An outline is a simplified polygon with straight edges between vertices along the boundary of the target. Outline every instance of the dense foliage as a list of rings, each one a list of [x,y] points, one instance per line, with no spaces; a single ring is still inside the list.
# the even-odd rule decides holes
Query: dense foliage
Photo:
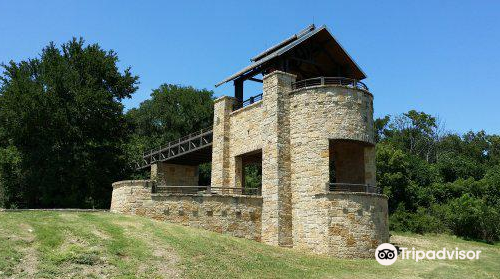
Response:
[[[139,107],[129,110],[126,114],[129,125],[129,129],[131,137],[127,147],[127,153],[132,161],[140,159],[144,150],[157,149],[161,146],[165,146],[170,141],[175,140],[191,133],[211,126],[213,121],[213,92],[205,89],[201,90],[188,86],[183,86],[168,84],[164,84],[152,91],[151,99],[142,102]],[[208,185],[210,182],[210,164],[205,164],[200,166],[200,185]],[[139,173],[134,173],[132,177],[139,178],[143,178],[149,175],[146,171]]]
[[[136,90],[137,77],[132,75],[127,68],[122,74],[116,66],[117,56],[113,51],[104,51],[97,44],[84,46],[83,40],[74,39],[57,48],[53,43],[44,48],[39,58],[3,65],[4,71],[1,77],[0,98],[0,181],[3,204],[8,207],[18,206],[35,208],[46,207],[104,207],[109,203],[111,187],[110,183],[126,176],[126,162],[122,146],[126,141],[127,130],[121,99],[130,97]]]
[[[58,48],[51,42],[42,52],[39,58],[3,65],[4,71],[1,77],[0,98],[0,207],[24,207],[33,208],[58,207],[105,208],[109,207],[112,182],[129,178],[146,177],[147,173],[134,173],[132,163],[140,158],[143,151],[155,148],[194,131],[211,126],[213,119],[213,92],[175,85],[165,84],[152,91],[151,98],[125,114],[121,100],[129,97],[136,91],[138,77],[132,75],[129,68],[121,74],[117,67],[118,57],[113,51],[104,51],[97,44],[85,46],[83,40],[74,39]],[[200,166],[200,183],[206,186],[210,181],[210,164]]]
[[[496,135],[488,135],[483,131],[475,133],[471,132],[461,135],[443,132],[436,118],[421,112],[411,111],[397,117],[386,117],[375,121],[377,133],[377,183],[389,197],[390,221],[391,229],[422,233],[429,232],[449,232],[461,236],[493,242],[500,239],[500,137]]]

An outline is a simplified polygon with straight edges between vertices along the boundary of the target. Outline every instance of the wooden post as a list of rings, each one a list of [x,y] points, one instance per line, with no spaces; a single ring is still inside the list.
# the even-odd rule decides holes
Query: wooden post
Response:
[[[243,84],[244,80],[240,79],[236,79],[235,81],[234,79],[235,94],[235,98],[240,102],[244,101],[243,100]]]

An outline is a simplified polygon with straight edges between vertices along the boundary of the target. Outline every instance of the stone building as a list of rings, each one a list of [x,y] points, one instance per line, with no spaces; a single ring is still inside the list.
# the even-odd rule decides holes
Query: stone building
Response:
[[[151,167],[151,180],[139,181],[114,182],[111,211],[141,215],[256,240],[272,245],[291,247],[339,257],[371,257],[378,244],[388,241],[387,197],[381,194],[376,186],[375,153],[373,123],[373,96],[361,80],[365,78],[365,74],[324,26],[317,28],[313,25],[251,59],[252,64],[218,84],[234,82],[234,97],[223,96],[214,101],[214,127],[190,135],[143,156],[145,161],[138,163],[138,168]],[[211,161],[211,186],[198,186],[198,164]],[[263,93],[244,100],[244,81],[262,82]],[[262,174],[258,187],[250,188],[245,174],[248,170]]]

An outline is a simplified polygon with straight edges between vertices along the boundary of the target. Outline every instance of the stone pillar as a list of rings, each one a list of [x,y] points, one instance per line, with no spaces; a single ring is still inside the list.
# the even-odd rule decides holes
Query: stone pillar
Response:
[[[234,187],[236,188],[242,188],[244,187],[243,182],[244,178],[243,161],[241,156],[237,156],[233,158],[235,159],[234,165],[235,176]]]
[[[151,166],[151,180],[161,180],[161,183],[165,185],[176,186],[198,186],[199,174],[198,166],[185,165],[171,164],[163,162],[157,162]]]
[[[365,184],[370,184],[368,185],[376,186],[376,160],[375,147],[373,146],[368,146],[364,148],[364,156]]]
[[[289,118],[290,104],[289,93],[291,90],[291,85],[295,80],[295,76],[284,72],[276,71],[264,77],[263,82],[263,130],[262,138],[263,142],[262,183],[263,210],[262,213],[262,241],[272,245],[289,246],[293,246],[292,235],[292,214],[290,180],[290,127]]]
[[[233,105],[235,102],[234,98],[224,96],[215,100],[214,105],[214,117],[213,132],[212,155],[211,184],[214,187],[229,187],[229,171],[230,166],[229,149],[229,133],[230,125],[229,116],[232,111]]]
[[[159,177],[163,176],[164,171],[164,165],[166,165],[162,162],[158,162],[156,163],[151,165],[150,172],[150,176],[151,180],[157,180]]]

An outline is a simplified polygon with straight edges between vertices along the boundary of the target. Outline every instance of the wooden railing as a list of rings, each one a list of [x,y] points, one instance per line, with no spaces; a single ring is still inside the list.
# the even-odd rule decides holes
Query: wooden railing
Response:
[[[380,194],[382,190],[378,187],[372,185],[366,184],[341,183],[327,183],[327,185],[328,191],[333,192],[356,192],[373,193]]]
[[[368,87],[361,81],[349,78],[341,77],[319,77],[297,81],[291,84],[293,90],[306,87],[324,85],[335,85],[364,90],[369,91]]]
[[[208,146],[212,144],[213,140],[213,134],[212,127],[209,127],[180,138],[176,140],[170,142],[166,145],[162,146],[155,150],[151,149],[148,153],[143,153],[142,161],[136,162],[135,169],[141,169],[149,166],[154,163],[168,160]]]

